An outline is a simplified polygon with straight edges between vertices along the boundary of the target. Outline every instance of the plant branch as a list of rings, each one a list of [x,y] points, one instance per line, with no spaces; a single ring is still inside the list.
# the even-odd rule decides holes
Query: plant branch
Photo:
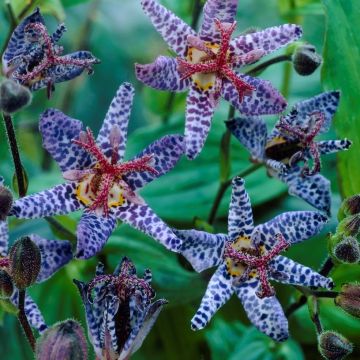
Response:
[[[15,132],[13,124],[11,115],[3,113],[3,117],[5,125],[7,137],[9,142],[11,152],[14,164],[19,196],[22,197],[26,195],[26,185],[24,173],[22,164],[17,143]]]
[[[320,274],[326,277],[327,276],[329,275],[331,271],[334,267],[335,265],[332,260],[330,256],[325,260],[325,261],[319,270],[319,274]]]
[[[278,56],[268,60],[263,63],[260,64],[246,72],[247,75],[256,75],[264,70],[268,67],[274,64],[286,61],[291,61],[292,57],[291,55],[280,55]]]
[[[27,318],[25,311],[25,291],[27,290],[19,290],[18,295],[18,308],[19,310],[18,315],[18,319],[24,331],[25,335],[28,340],[33,351],[35,351],[35,347],[36,341],[33,333]]]
[[[77,242],[77,238],[75,234],[65,227],[57,220],[55,218],[49,217],[45,217],[44,219],[57,231],[61,233],[69,240],[73,242]]]

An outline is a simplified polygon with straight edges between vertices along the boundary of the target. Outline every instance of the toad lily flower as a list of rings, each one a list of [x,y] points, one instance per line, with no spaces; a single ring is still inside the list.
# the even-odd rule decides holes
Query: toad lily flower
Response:
[[[85,308],[89,336],[98,359],[123,360],[129,359],[132,354],[139,349],[155,322],[164,305],[168,301],[160,299],[152,303],[155,293],[151,286],[152,275],[150,270],[146,269],[143,278],[137,277],[135,267],[130,260],[124,257],[118,266],[113,275],[106,275],[102,264],[98,265],[95,278],[87,285],[79,281],[73,280],[79,289]],[[93,299],[91,295],[92,291],[95,295]]]
[[[56,45],[66,30],[65,24],[60,24],[54,33],[50,36],[47,31],[44,20],[38,7],[34,12],[23,20],[15,29],[10,39],[2,59],[4,75],[28,87],[32,91],[46,87],[48,92],[48,98],[54,89],[54,84],[72,79],[78,76],[86,69],[89,74],[93,72],[92,66],[100,62],[89,51],[79,51],[66,55],[62,56],[63,47]]]
[[[131,161],[123,162],[127,135],[127,129],[134,93],[133,87],[126,83],[121,86],[112,102],[96,141],[95,141],[91,130],[83,131],[83,124],[79,121],[71,118],[53,108],[44,112],[40,120],[40,129],[43,139],[43,145],[57,162],[65,177],[69,182],[15,201],[10,214],[20,218],[39,218],[60,214],[66,214],[84,208],[84,212],[77,228],[77,258],[88,258],[100,251],[116,226],[116,220],[119,219],[151,236],[172,251],[177,251],[180,245],[180,241],[166,224],[159,218],[136,192],[148,183],[172,169],[184,152],[183,137],[179,135],[168,135],[154,142]]]
[[[66,240],[48,240],[34,234],[29,235],[29,237],[39,248],[41,255],[41,268],[36,280],[37,283],[43,282],[52,276],[57,271],[71,260],[73,256],[72,255],[71,243]],[[11,261],[8,255],[9,251],[8,247],[9,237],[7,221],[0,221],[0,269],[3,270],[9,274],[11,279]],[[40,332],[43,332],[47,327],[39,309],[28,294],[25,298],[25,312],[31,326],[35,328]],[[18,305],[18,290],[15,288],[9,300],[16,306]],[[2,184],[2,179],[0,176],[0,187]]]
[[[326,222],[327,218],[319,212],[311,211],[301,211],[284,213],[265,223],[254,227],[250,201],[244,187],[244,181],[240,178],[234,178],[232,185],[232,194],[228,220],[228,234],[212,234],[195,230],[178,230],[174,232],[183,240],[181,252],[192,265],[195,270],[200,272],[213,266],[219,266],[211,279],[200,306],[191,322],[192,330],[198,330],[204,327],[219,308],[226,303],[234,292],[239,297],[250,320],[258,329],[275,340],[280,341],[285,340],[288,336],[288,323],[280,304],[274,295],[274,290],[268,280],[273,280],[288,284],[332,288],[333,284],[331,280],[292,260],[281,255],[280,252],[286,249],[291,245],[305,240],[317,234]]]
[[[339,104],[340,94],[337,90],[324,93],[296,104],[288,115],[280,118],[272,131],[268,136],[265,122],[261,118],[249,117],[238,118],[227,122],[227,127],[232,133],[250,152],[252,161],[265,164],[269,171],[270,175],[278,178],[289,186],[289,194],[298,196],[316,208],[329,214],[331,205],[330,183],[326,178],[319,174],[320,168],[320,155],[332,153],[343,150],[347,150],[352,143],[348,140],[337,140],[315,141],[315,135],[328,132],[333,117]],[[310,169],[309,161],[312,157],[314,166]],[[306,164],[301,168],[298,164],[301,160]]]
[[[248,115],[275,114],[281,112],[286,105],[286,101],[277,90],[273,88],[269,82],[238,73],[235,69],[254,63],[264,56],[298,39],[302,33],[301,27],[295,25],[287,24],[240,36],[231,38],[236,26],[235,18],[238,0],[208,0],[204,7],[203,23],[198,34],[189,26],[171,12],[153,0],[141,0],[142,5],[145,12],[150,18],[154,26],[178,57],[174,58],[161,56],[152,64],[136,65],[136,74],[138,79],[147,85],[156,89],[180,92],[188,90],[185,131],[186,155],[191,159],[195,158],[200,152],[204,144],[210,128],[214,111],[221,96],[241,112]]]

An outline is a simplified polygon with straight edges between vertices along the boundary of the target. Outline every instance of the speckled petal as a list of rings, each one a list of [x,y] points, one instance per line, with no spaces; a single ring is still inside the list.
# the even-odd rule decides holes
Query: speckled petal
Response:
[[[184,153],[184,137],[180,135],[167,135],[151,144],[134,158],[139,158],[145,155],[153,154],[155,163],[153,167],[159,173],[155,175],[149,172],[136,172],[130,173],[123,177],[126,183],[134,190],[140,189],[145,185],[168,172],[173,168]]]
[[[269,264],[271,273],[271,278],[282,283],[295,285],[310,286],[320,287],[328,289],[332,289],[334,286],[332,279],[325,277],[314,271],[310,268],[300,264],[286,257],[282,256],[278,256]]]
[[[20,218],[26,219],[37,218],[42,218],[48,216],[67,214],[79,210],[82,206],[82,205],[75,195],[76,183],[65,183],[32,195],[21,198],[15,201],[11,210],[10,215]]]
[[[0,221],[0,256],[6,256],[8,252],[8,244],[9,238],[7,221]]]
[[[251,94],[243,98],[242,102],[240,102],[238,93],[232,83],[225,79],[223,82],[222,93],[223,98],[226,100],[243,114],[248,115],[254,115],[277,114],[283,111],[287,105],[286,101],[280,93],[273,87],[269,81],[251,77],[243,74],[238,74],[239,78],[256,88]]]
[[[297,166],[290,168],[287,172],[281,172],[277,175],[279,179],[288,185],[290,195],[296,196],[302,199],[317,209],[326,212],[329,216],[331,207],[331,192],[330,181],[320,174],[316,174],[312,176],[301,176],[301,168]]]
[[[246,236],[250,236],[252,232],[254,227],[252,210],[249,196],[245,189],[245,181],[239,177],[235,177],[232,182],[232,192],[230,205],[229,209],[228,220],[228,233],[231,240],[234,241],[239,237]]]
[[[222,260],[225,244],[228,240],[228,236],[223,234],[211,234],[203,231],[193,230],[179,230],[173,229],[173,231],[182,241],[180,252],[190,263],[197,272],[201,272],[211,267],[219,265]]]
[[[236,118],[232,120],[226,121],[226,126],[230,131],[250,153],[255,160],[262,161],[264,160],[264,151],[266,143],[267,135],[267,128],[265,122],[261,118],[255,117],[244,117],[242,118]]]
[[[83,125],[81,121],[69,117],[60,111],[55,109],[48,109],[40,116],[39,129],[42,136],[43,147],[48,151],[58,164],[62,172],[63,171],[88,168],[92,162],[90,157],[87,152],[86,152],[71,141],[78,138],[80,133],[83,129]]]
[[[41,282],[46,280],[62,267],[73,259],[71,243],[66,240],[51,240],[45,239],[35,234],[28,235],[34,243],[39,247],[41,254],[41,269],[39,274],[37,278],[37,282]]]
[[[329,154],[339,152],[337,151],[347,150],[349,149],[352,143],[352,142],[346,139],[342,139],[344,140],[333,140],[319,141],[318,144],[321,156],[322,155]]]
[[[298,115],[295,119],[291,124],[296,125],[307,125],[303,123],[305,122],[306,116],[314,112],[323,112],[325,115],[325,121],[319,133],[324,133],[328,131],[330,127],[331,123],[333,117],[336,112],[340,99],[340,91],[332,91],[330,92],[325,92],[306,100],[297,103],[294,107],[298,111]]]
[[[159,315],[164,305],[167,304],[167,301],[163,299],[159,299],[152,304],[148,307],[144,316],[141,326],[134,328],[131,333],[124,345],[122,352],[120,353],[119,360],[126,360],[129,356],[137,351],[141,346],[143,342],[153,326]]]
[[[238,0],[207,0],[204,6],[203,15],[203,20],[201,28],[199,34],[201,38],[205,41],[214,42],[220,42],[220,34],[218,30],[215,26],[215,19],[217,19],[224,23],[232,23],[235,21],[237,9]]]
[[[232,279],[226,270],[226,266],[223,262],[218,268],[210,280],[206,291],[199,308],[194,316],[191,321],[191,328],[194,330],[199,330],[205,327],[219,308],[227,302],[233,293],[234,291],[232,284]]]
[[[175,252],[179,252],[181,242],[172,231],[153,211],[146,203],[141,205],[132,203],[127,203],[129,204],[116,208],[115,212],[115,216],[122,221],[139,230],[158,241],[168,249]]]
[[[31,43],[25,38],[24,30],[27,25],[31,23],[40,23],[44,24],[44,20],[40,12],[39,8],[36,8],[34,12],[23,20],[15,29],[12,34],[9,41],[6,49],[3,55],[2,61],[3,65],[3,72],[6,73],[9,68],[9,61],[20,55],[25,54],[28,47]]]
[[[96,141],[100,147],[108,158],[111,158],[112,154],[112,146],[110,142],[110,136],[113,126],[116,126],[120,132],[118,156],[119,155],[118,160],[122,160],[124,156],[126,146],[128,125],[135,92],[133,86],[129,83],[124,83],[119,88],[111,103]]]
[[[233,39],[230,44],[235,54],[240,56],[251,51],[255,49],[260,49],[265,51],[264,55],[268,54],[296,40],[302,36],[302,30],[300,26],[293,24],[284,24],[284,25],[267,28],[261,31],[250,33],[245,35],[241,35]]]
[[[187,98],[186,115],[185,134],[186,154],[189,159],[193,159],[201,152],[211,127],[211,121],[213,116],[215,104],[211,100],[209,92],[204,92],[199,90],[192,84]]]
[[[159,56],[153,63],[147,64],[136,64],[135,67],[136,76],[138,80],[151,87],[160,90],[175,91],[179,92],[187,90],[189,87],[191,82],[190,78],[182,79],[177,69],[178,68],[177,59],[163,56]]]
[[[275,235],[281,233],[290,244],[301,242],[310,238],[318,234],[322,229],[328,220],[327,217],[319,212],[313,211],[295,211],[291,212],[286,212],[263,224],[259,225],[254,228],[253,234],[256,235],[257,240],[263,242],[267,249],[271,249],[275,244],[276,240]]]
[[[185,57],[187,50],[187,37],[190,35],[197,36],[194,30],[182,20],[170,11],[154,0],[142,0],[141,2],[144,12],[150,19],[156,29],[160,34],[171,49],[179,56]]]
[[[256,328],[276,341],[285,341],[289,336],[288,323],[281,306],[275,296],[260,299],[255,293],[259,291],[260,284],[257,279],[252,279],[254,280],[244,282],[240,285],[237,285],[234,289],[241,301],[249,319],[253,323]]]
[[[25,298],[25,313],[29,322],[31,326],[39,331],[39,333],[43,333],[47,328],[47,326],[43,317],[38,307],[35,302],[34,302],[30,296],[26,295]],[[16,306],[18,306],[18,290],[16,289],[10,299],[11,302]]]
[[[114,215],[110,212],[109,216],[98,216],[93,212],[85,210],[78,224],[77,229],[77,244],[76,257],[82,259],[87,259],[93,256],[99,252],[103,247],[112,233],[116,225],[116,219]]]

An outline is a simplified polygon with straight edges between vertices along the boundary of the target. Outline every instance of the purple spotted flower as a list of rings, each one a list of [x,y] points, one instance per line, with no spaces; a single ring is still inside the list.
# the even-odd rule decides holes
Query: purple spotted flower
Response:
[[[66,240],[51,240],[45,239],[37,235],[33,234],[28,237],[37,245],[40,250],[41,256],[41,269],[36,282],[39,283],[45,281],[63,266],[67,264],[72,258],[72,254],[71,243]],[[31,297],[27,295],[25,299],[25,312],[31,326],[37,329],[39,332],[43,332],[47,327],[39,309]],[[8,256],[9,246],[9,237],[7,221],[0,221],[0,269],[8,272],[10,268],[10,260]],[[12,295],[11,295],[10,300],[16,307],[18,304],[18,291],[15,287]],[[3,186],[3,180],[0,176],[0,186]]]
[[[152,210],[136,192],[148,183],[172,169],[184,152],[183,137],[179,135],[168,135],[154,142],[130,161],[123,161],[127,136],[127,129],[134,93],[133,87],[125,82],[118,90],[112,102],[96,140],[90,130],[83,131],[83,124],[78,120],[72,119],[56,109],[49,109],[42,114],[39,125],[44,147],[55,159],[68,182],[36,194],[25,197],[15,201],[10,214],[20,218],[40,218],[60,214],[66,214],[84,208],[83,214],[77,228],[77,258],[89,258],[101,250],[114,229],[118,219],[148,234],[172,251],[177,251],[180,245],[180,241],[171,230]]]
[[[266,123],[261,119],[254,117],[243,117],[228,121],[227,126],[232,133],[250,152],[252,161],[265,164],[270,175],[278,178],[289,186],[289,194],[298,196],[316,208],[330,215],[331,199],[330,183],[326,178],[319,174],[320,168],[320,155],[332,153],[343,150],[347,150],[352,143],[348,140],[337,140],[315,141],[315,135],[328,132],[333,117],[339,104],[340,94],[337,90],[324,93],[296,104],[288,115],[282,116],[268,136]],[[314,161],[311,169],[309,162],[310,158]],[[304,161],[304,167],[299,166],[300,161]]]
[[[145,12],[150,18],[154,26],[177,56],[177,58],[161,56],[153,63],[145,65],[136,64],[136,74],[138,79],[149,86],[160,90],[179,91],[190,90],[187,99],[185,132],[186,154],[191,160],[200,153],[210,129],[213,113],[221,96],[242,113],[252,115],[280,113],[286,105],[286,101],[276,89],[267,81],[239,73],[234,69],[254,63],[262,57],[286,45],[299,38],[303,32],[298,25],[287,24],[231,38],[236,26],[235,18],[238,0],[208,0],[204,6],[203,21],[201,28],[198,34],[189,26],[171,12],[153,0],[141,0],[142,5]]]
[[[131,355],[139,349],[155,322],[160,312],[167,302],[164,298],[152,302],[155,296],[155,292],[151,286],[152,275],[149,269],[145,270],[143,278],[137,277],[135,266],[128,258],[124,257],[112,275],[104,275],[104,266],[99,264],[96,271],[96,276],[89,284],[74,280],[80,292],[85,307],[89,338],[93,345],[97,359],[122,360],[129,359]]]
[[[2,58],[3,70],[5,76],[27,87],[32,91],[43,88],[47,88],[49,98],[54,88],[54,84],[72,79],[78,76],[86,69],[89,74],[93,72],[92,66],[100,62],[89,51],[79,51],[66,55],[62,55],[63,47],[57,44],[66,29],[65,24],[60,24],[52,35],[49,35],[38,7],[34,12],[23,20],[15,29],[10,39]]]
[[[192,265],[195,270],[199,272],[214,266],[219,266],[211,279],[200,306],[191,322],[192,330],[202,329],[221,306],[235,293],[239,297],[250,320],[258,329],[275,340],[280,341],[285,340],[288,336],[288,323],[280,304],[274,295],[274,290],[268,280],[273,280],[288,284],[332,288],[333,284],[331,280],[292,260],[279,254],[293,244],[301,242],[317,234],[326,222],[327,218],[319,212],[309,211],[286,212],[263,224],[254,226],[251,206],[249,197],[244,187],[244,180],[240,178],[234,178],[232,186],[232,194],[228,219],[228,234],[212,234],[195,230],[173,230],[183,241],[181,252]]]

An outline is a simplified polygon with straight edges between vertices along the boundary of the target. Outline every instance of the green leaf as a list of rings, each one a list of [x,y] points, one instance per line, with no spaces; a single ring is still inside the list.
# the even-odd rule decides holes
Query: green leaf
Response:
[[[340,138],[349,138],[353,143],[352,148],[348,151],[341,152],[338,156],[338,167],[341,191],[345,197],[353,194],[360,193],[360,164],[358,155],[358,151],[360,144],[360,103],[358,98],[360,93],[360,70],[359,66],[360,52],[360,24],[359,20],[360,4],[359,0],[323,0],[327,18],[325,47],[323,55],[324,63],[322,70],[322,81],[323,85],[326,90],[341,90],[341,102],[335,120],[335,127]]]

